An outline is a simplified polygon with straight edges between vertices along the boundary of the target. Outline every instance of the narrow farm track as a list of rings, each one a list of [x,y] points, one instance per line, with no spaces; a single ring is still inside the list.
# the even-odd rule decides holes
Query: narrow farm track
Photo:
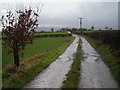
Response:
[[[91,45],[87,42],[85,38],[81,37],[79,37],[76,35],[73,36],[77,38],[73,41],[73,42],[62,55],[60,55],[58,59],[57,59],[52,63],[36,77],[29,83],[23,88],[59,88],[63,85],[63,81],[67,79],[66,75],[69,71],[73,62],[74,57],[75,57],[74,55],[76,52],[79,41],[80,42],[82,47],[81,54],[82,54],[81,63],[80,79],[79,79],[80,81],[78,85],[79,88],[116,88],[118,87],[118,83],[114,80],[110,72],[108,67],[107,66],[103,61],[100,56]]]
[[[95,50],[87,41],[85,38],[81,37],[81,38],[80,42],[81,40],[82,50],[82,57],[81,68],[81,72],[80,72],[81,74],[79,86],[79,88],[117,88],[118,86],[117,82],[114,80],[109,70],[109,69],[103,61],[100,56]]]
[[[78,36],[73,36],[77,38],[72,42],[72,43],[62,55],[60,55],[58,59],[57,59],[52,63],[42,72],[29,83],[23,88],[60,88],[62,86],[63,82],[66,78],[66,75],[69,71],[73,62],[74,56],[75,58],[74,54],[76,53],[78,44],[79,38]]]

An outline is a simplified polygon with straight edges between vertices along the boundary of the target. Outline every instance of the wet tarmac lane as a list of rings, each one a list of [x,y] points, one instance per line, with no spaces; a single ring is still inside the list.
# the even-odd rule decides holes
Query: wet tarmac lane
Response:
[[[57,59],[52,63],[36,77],[29,83],[23,88],[60,88],[62,86],[63,82],[66,78],[66,75],[69,71],[73,62],[73,60],[75,56],[74,54],[76,53],[78,44],[79,44],[78,41],[79,41],[79,37],[75,36],[76,38],[72,43],[63,54],[58,57],[58,59]]]
[[[79,88],[116,88],[118,87],[117,83],[113,78],[109,70],[109,69],[103,61],[100,56],[91,45],[87,42],[85,38],[81,37],[82,52],[81,50],[82,56],[81,69],[80,74],[81,72],[80,79]]]

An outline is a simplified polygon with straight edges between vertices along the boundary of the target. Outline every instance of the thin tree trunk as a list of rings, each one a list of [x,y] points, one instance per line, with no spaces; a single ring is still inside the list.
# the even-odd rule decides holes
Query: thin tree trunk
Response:
[[[19,66],[19,59],[18,48],[17,44],[15,44],[14,49],[14,64],[17,66]]]

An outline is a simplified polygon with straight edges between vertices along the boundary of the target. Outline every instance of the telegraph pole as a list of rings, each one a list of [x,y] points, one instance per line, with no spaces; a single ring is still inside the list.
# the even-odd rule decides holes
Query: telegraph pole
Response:
[[[82,33],[82,19],[84,18],[78,18],[79,20],[80,27],[79,27]]]

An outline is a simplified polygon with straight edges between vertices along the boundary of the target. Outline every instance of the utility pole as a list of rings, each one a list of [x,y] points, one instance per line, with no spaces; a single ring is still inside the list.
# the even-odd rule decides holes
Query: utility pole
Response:
[[[80,27],[79,27],[82,33],[82,19],[84,18],[78,18],[79,20]]]

